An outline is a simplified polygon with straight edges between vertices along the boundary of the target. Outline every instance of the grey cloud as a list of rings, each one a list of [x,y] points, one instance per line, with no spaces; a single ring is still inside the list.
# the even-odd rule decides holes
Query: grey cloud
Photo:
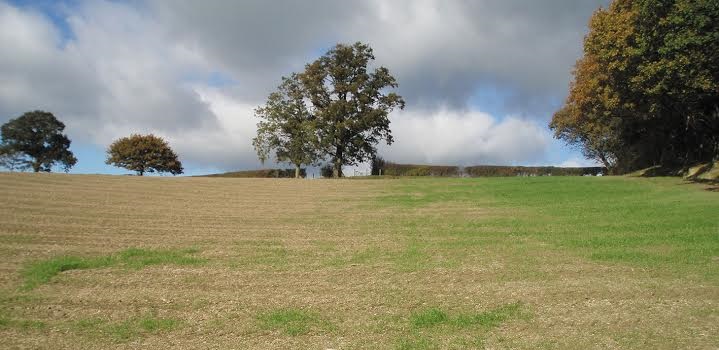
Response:
[[[368,4],[357,1],[344,1],[322,0],[305,2],[301,1],[204,1],[180,0],[174,1],[150,0],[148,6],[168,33],[184,44],[203,52],[207,59],[230,74],[240,82],[235,92],[246,100],[258,100],[264,98],[279,82],[281,76],[300,69],[318,53],[327,48],[328,44],[340,39],[338,35],[361,14],[368,12]]]
[[[378,64],[388,67],[398,79],[409,109],[395,118],[392,125],[397,141],[391,148],[381,148],[396,161],[432,161],[460,163],[493,162],[527,162],[541,158],[547,143],[547,132],[539,127],[566,91],[571,66],[581,53],[581,39],[592,11],[608,0],[492,1],[377,1],[245,1],[137,0],[127,3],[86,0],[68,8],[67,20],[73,32],[70,40],[63,43],[62,33],[46,17],[29,9],[21,10],[0,1],[0,119],[0,123],[29,109],[46,108],[65,120],[71,136],[105,145],[110,139],[131,132],[155,132],[168,138],[188,162],[227,169],[257,167],[250,141],[255,132],[252,111],[279,82],[281,76],[300,69],[337,42],[365,41],[375,49]],[[517,114],[534,120],[513,118],[512,123],[500,122],[498,116],[477,118],[469,101],[483,84],[497,86],[512,93],[501,97],[504,114]],[[216,72],[230,77],[237,83],[215,88],[202,79]],[[435,136],[432,126],[447,130],[427,150],[423,140]],[[470,128],[476,128],[457,143],[455,133]],[[508,125],[524,132],[524,140],[517,140]]]
[[[244,86],[239,91],[244,99],[261,99],[274,87],[280,76],[299,69],[329,43],[363,41],[370,43],[375,49],[379,64],[387,66],[398,77],[401,92],[413,108],[448,106],[460,109],[474,93],[478,82],[492,81],[511,86],[518,91],[512,109],[527,111],[533,106],[532,99],[563,95],[567,87],[571,67],[581,52],[581,40],[592,11],[609,0],[497,1],[319,1],[305,2],[283,1],[171,1],[152,1],[150,7],[165,25],[181,40],[201,48],[210,55],[210,59],[228,70]]]
[[[66,123],[71,136],[80,140],[105,144],[122,133],[137,132],[161,132],[176,133],[191,129],[205,128],[212,129],[217,127],[216,116],[211,113],[208,107],[192,89],[182,84],[181,75],[188,64],[168,51],[159,30],[154,23],[137,15],[135,10],[124,5],[104,2],[89,3],[67,18],[75,38],[62,46],[59,31],[44,16],[29,10],[22,10],[0,3],[1,26],[9,26],[0,37],[0,44],[10,55],[0,55],[0,121],[17,116],[26,111],[36,109],[50,110]],[[121,17],[123,22],[114,21]]]

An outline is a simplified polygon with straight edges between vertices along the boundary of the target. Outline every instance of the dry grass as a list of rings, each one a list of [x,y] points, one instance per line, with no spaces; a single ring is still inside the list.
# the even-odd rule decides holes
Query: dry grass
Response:
[[[0,174],[0,336],[4,348],[186,348],[311,349],[568,348],[718,348],[719,344],[719,282],[711,270],[719,267],[715,249],[686,264],[605,259],[591,254],[609,254],[562,240],[570,226],[559,226],[560,214],[524,202],[511,205],[495,192],[467,193],[477,186],[501,184],[515,179],[439,180],[324,180],[125,177],[38,174]],[[709,198],[719,198],[697,185],[678,186],[674,181],[634,179],[652,191],[685,191],[700,199],[686,205],[712,209]],[[25,287],[28,269],[44,263],[59,272],[29,289]],[[664,242],[645,254],[670,254],[678,246]],[[579,236],[591,225],[567,221]],[[141,252],[142,264],[126,258],[127,252]],[[183,252],[203,263],[183,264],[185,256]],[[624,179],[601,179],[623,187]],[[72,257],[69,265],[58,257]],[[628,198],[631,189],[616,198]]]

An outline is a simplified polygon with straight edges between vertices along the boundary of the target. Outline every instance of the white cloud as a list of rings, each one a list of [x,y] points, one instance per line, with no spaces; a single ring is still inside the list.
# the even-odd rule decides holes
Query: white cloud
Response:
[[[572,157],[558,164],[557,166],[562,167],[591,167],[604,166],[593,160],[589,160],[581,158],[576,157]]]
[[[415,111],[397,112],[392,115],[392,128],[395,139],[393,146],[380,146],[380,154],[388,160],[417,163],[473,165],[482,164],[519,164],[543,157],[550,140],[549,133],[532,121],[510,116],[502,120],[485,113],[477,111],[460,111],[443,108],[429,115]]]
[[[392,128],[396,141],[391,147],[379,147],[386,158],[401,162],[462,164],[533,163],[544,160],[550,136],[543,125],[548,116],[541,110],[500,119],[477,110],[467,102],[479,83],[498,84],[516,93],[517,101],[511,101],[519,110],[533,100],[546,101],[548,96],[564,94],[571,64],[579,53],[585,23],[593,8],[606,0],[530,2],[397,1],[281,3],[261,1],[139,1],[135,2],[85,1],[67,7],[66,19],[73,36],[68,38],[49,18],[31,7],[17,7],[0,2],[0,123],[31,109],[50,110],[63,120],[72,139],[104,146],[116,138],[134,132],[151,132],[167,137],[186,162],[228,170],[257,167],[258,163],[251,145],[256,123],[253,110],[279,82],[281,76],[298,69],[336,42],[368,41],[375,49],[378,64],[387,66],[397,77],[409,109],[392,114]],[[204,78],[216,73],[233,81],[229,86],[215,86]]]

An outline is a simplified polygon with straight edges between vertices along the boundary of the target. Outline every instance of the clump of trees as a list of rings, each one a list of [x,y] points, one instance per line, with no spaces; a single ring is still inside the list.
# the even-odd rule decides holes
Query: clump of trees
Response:
[[[584,55],[576,64],[568,97],[561,109],[555,113],[550,125],[558,138],[581,149],[587,158],[595,159],[616,172],[624,172],[655,165],[675,167],[719,158],[719,1],[668,0],[614,0],[608,8],[596,10],[589,22],[589,31],[584,41]]]
[[[376,152],[376,145],[383,139],[390,145],[393,141],[389,125],[389,113],[396,108],[404,109],[404,100],[397,93],[385,91],[398,86],[396,80],[384,66],[371,70],[367,67],[375,58],[372,50],[368,45],[358,42],[352,45],[338,44],[317,60],[307,65],[304,71],[284,78],[277,91],[270,95],[266,104],[256,110],[256,116],[262,119],[258,126],[258,135],[252,142],[262,162],[273,156],[278,161],[292,162],[298,170],[302,164],[315,164],[323,160],[330,160],[333,177],[342,177],[342,166],[354,165],[372,158]]]
[[[63,132],[66,126],[51,113],[37,110],[28,112],[17,118],[10,120],[0,128],[2,139],[0,146],[0,165],[12,171],[19,170],[31,169],[35,172],[45,171],[50,172],[55,164],[61,165],[67,173],[78,161],[69,149],[71,142]]]
[[[117,140],[112,143],[107,150],[107,157],[106,164],[112,165],[134,171],[136,172],[138,176],[142,176],[146,173],[169,173],[173,175],[183,174],[183,167],[176,154],[165,140],[152,134],[144,135],[134,134],[128,137],[124,137]]]

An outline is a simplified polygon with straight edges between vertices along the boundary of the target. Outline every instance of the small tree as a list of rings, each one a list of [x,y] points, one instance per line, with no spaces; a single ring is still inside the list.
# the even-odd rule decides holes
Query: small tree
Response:
[[[7,160],[12,160],[12,164],[18,169],[27,168],[32,168],[34,172],[45,171],[49,172],[56,163],[62,164],[66,172],[77,163],[77,160],[69,149],[71,142],[66,135],[62,133],[65,127],[63,123],[56,119],[52,113],[41,111],[33,111],[25,113],[16,119],[12,119],[1,127],[2,142],[1,149]]]
[[[257,136],[253,140],[253,145],[260,159],[263,163],[274,154],[275,159],[279,162],[291,162],[295,167],[295,177],[299,178],[301,174],[301,166],[314,164],[318,159],[316,148],[317,143],[313,116],[309,112],[304,100],[304,93],[297,74],[293,74],[289,77],[283,77],[282,82],[277,91],[270,94],[265,106],[256,109],[255,115],[263,120],[257,124],[258,129]]]
[[[183,167],[176,154],[170,147],[165,140],[152,134],[146,135],[134,134],[128,137],[121,138],[113,142],[109,147],[107,151],[108,157],[105,164],[112,165],[134,171],[141,177],[147,172],[170,173],[173,175],[183,174]]]

